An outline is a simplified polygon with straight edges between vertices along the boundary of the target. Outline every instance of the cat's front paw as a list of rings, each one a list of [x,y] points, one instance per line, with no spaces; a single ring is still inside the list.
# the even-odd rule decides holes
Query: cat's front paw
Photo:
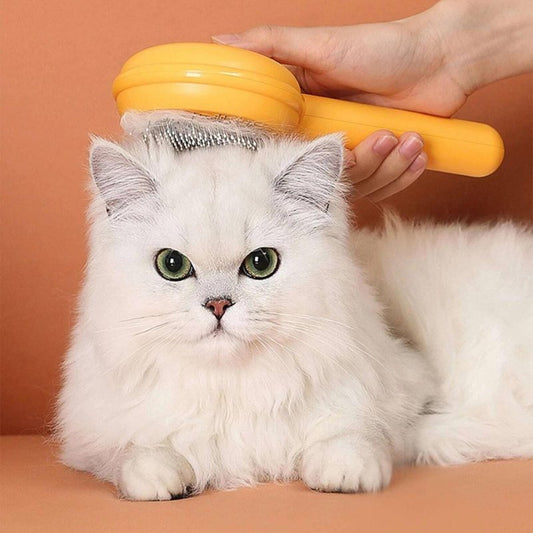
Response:
[[[183,498],[190,494],[190,488],[195,484],[195,478],[192,468],[184,458],[166,447],[159,447],[149,448],[132,446],[129,450],[120,468],[118,479],[118,487],[123,497],[130,500],[167,500]]]
[[[392,461],[389,451],[379,446],[373,447],[366,443],[362,447],[348,440],[332,439],[325,442],[317,443],[304,452],[302,459],[301,478],[312,489],[325,492],[376,492],[389,484],[392,473]]]

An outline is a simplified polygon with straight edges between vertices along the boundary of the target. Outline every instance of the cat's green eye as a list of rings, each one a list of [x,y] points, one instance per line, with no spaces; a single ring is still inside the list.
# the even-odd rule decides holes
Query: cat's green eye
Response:
[[[167,248],[168,249],[163,249],[158,252],[155,261],[155,266],[158,273],[164,278],[171,281],[180,281],[194,274],[194,270],[192,264],[186,256],[175,250]]]
[[[276,250],[272,248],[260,248],[251,252],[244,260],[241,266],[241,272],[247,276],[254,279],[264,279],[273,275],[276,271],[279,265],[279,256]]]

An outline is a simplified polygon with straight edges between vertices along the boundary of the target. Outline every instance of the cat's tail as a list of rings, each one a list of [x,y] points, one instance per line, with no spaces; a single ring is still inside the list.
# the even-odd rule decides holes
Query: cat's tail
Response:
[[[421,417],[418,428],[415,447],[416,463],[446,465],[459,464],[494,459],[533,458],[533,410],[529,410],[521,420],[504,421],[472,416],[467,414],[449,413],[438,413],[425,415]]]

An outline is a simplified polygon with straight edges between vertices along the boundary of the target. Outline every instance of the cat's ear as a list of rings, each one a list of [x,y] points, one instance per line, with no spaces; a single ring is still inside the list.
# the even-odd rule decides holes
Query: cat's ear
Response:
[[[297,213],[302,211],[308,214],[309,210],[314,210],[317,220],[326,216],[332,197],[340,186],[339,182],[344,166],[344,149],[343,136],[339,134],[330,134],[316,139],[305,146],[303,150],[292,161],[275,179],[274,186],[277,193],[283,196],[284,200],[290,202],[292,211]]]
[[[113,216],[123,214],[131,206],[140,200],[155,193],[156,189],[156,184],[149,171],[130,154],[119,145],[101,138],[93,137],[89,157],[91,175],[106,205],[108,213]]]

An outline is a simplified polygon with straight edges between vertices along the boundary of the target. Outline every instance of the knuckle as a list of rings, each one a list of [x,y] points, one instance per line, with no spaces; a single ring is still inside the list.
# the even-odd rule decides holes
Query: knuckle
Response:
[[[273,41],[278,33],[278,27],[272,25],[264,24],[259,26],[250,31],[255,32],[259,36],[266,41]]]
[[[399,177],[394,181],[395,188],[398,192],[408,187],[418,179],[418,174],[410,172],[405,172]]]
[[[263,48],[263,52],[271,56],[273,55],[282,36],[283,28],[279,26],[275,26],[266,24],[252,28],[245,33],[245,37],[259,44]]]
[[[359,182],[371,177],[373,173],[373,169],[367,165],[363,164],[360,160],[356,158],[352,166],[347,169],[351,179],[355,182]]]

